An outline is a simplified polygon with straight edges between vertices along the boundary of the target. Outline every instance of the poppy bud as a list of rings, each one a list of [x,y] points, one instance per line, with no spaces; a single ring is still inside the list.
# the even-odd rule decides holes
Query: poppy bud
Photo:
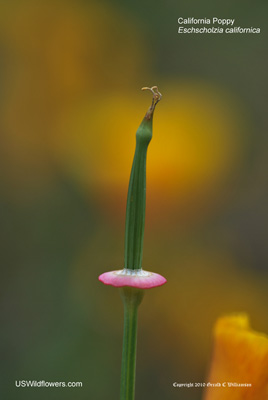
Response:
[[[151,88],[146,87],[141,90],[150,90],[153,94],[152,103],[144,117],[136,133],[136,146],[129,183],[126,212],[125,237],[125,254],[124,269],[120,271],[113,271],[105,273],[99,276],[99,280],[105,284],[117,287],[129,286],[136,288],[145,289],[163,285],[167,280],[160,275],[142,270],[143,241],[144,237],[145,214],[146,196],[146,165],[147,149],[152,137],[152,120],[156,104],[159,102],[162,96],[156,85]]]

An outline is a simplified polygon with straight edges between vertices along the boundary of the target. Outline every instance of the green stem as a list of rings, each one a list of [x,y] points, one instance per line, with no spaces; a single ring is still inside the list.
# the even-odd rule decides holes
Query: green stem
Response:
[[[135,383],[136,361],[137,330],[137,317],[138,307],[142,300],[144,294],[143,290],[127,287],[122,287],[120,291],[124,306],[124,323],[123,346],[122,358],[121,377],[120,400],[134,400],[135,392]]]
[[[152,124],[153,116],[156,104],[160,101],[162,95],[158,91],[157,87],[153,86],[152,88],[144,88],[141,90],[148,89],[153,93],[152,105],[149,108],[138,129],[136,135],[136,146],[129,184],[127,201],[125,233],[125,259],[124,268],[133,270],[142,269],[143,241],[144,237],[145,214],[146,194],[146,165],[147,149],[152,137]]]
[[[143,242],[144,234],[145,214],[146,192],[146,159],[148,143],[143,143],[137,138],[136,148],[130,178],[127,203],[125,239],[125,268],[130,269],[142,269]]]

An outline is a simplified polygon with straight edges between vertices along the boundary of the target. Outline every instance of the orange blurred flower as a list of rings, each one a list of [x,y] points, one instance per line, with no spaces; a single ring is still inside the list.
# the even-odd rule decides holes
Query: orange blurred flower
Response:
[[[220,383],[221,387],[208,387],[205,393],[204,400],[268,400],[268,337],[263,334],[253,331],[250,327],[247,315],[242,314],[233,316],[221,317],[216,324],[214,335],[215,338],[213,358],[208,380],[209,384]]]
[[[116,6],[102,5],[97,2],[76,2],[37,0],[26,0],[22,2],[1,2],[0,7],[0,39],[3,50],[3,66],[1,72],[4,88],[1,93],[0,113],[1,117],[0,158],[0,180],[5,183],[5,192],[16,201],[20,201],[53,186],[55,177],[58,178],[57,160],[53,159],[55,153],[51,147],[52,138],[57,128],[58,120],[65,119],[80,107],[84,108],[84,100],[95,98],[98,93],[131,86],[130,82],[137,81],[147,68],[149,56],[145,56],[145,48],[140,31],[132,17],[126,18]]]
[[[157,217],[158,225],[162,217],[162,209],[172,213],[172,218],[181,221],[195,221],[202,213],[211,212],[213,205],[217,206],[222,197],[226,198],[226,184],[240,167],[245,155],[245,144],[242,137],[243,125],[238,105],[229,93],[222,88],[212,86],[204,82],[194,81],[162,82],[163,92],[162,108],[156,117],[152,144],[148,154],[147,176],[148,180],[148,219]],[[148,100],[137,88],[130,97],[129,90],[122,91],[116,90],[105,94],[101,93],[93,99],[81,103],[60,119],[51,140],[51,148],[57,163],[87,191],[94,192],[102,209],[109,210],[112,215],[118,210],[120,214],[125,205],[126,183],[128,182],[135,145],[135,133],[141,110],[148,105]],[[165,212],[163,219],[164,224],[167,215]],[[128,118],[131,110],[132,118]]]

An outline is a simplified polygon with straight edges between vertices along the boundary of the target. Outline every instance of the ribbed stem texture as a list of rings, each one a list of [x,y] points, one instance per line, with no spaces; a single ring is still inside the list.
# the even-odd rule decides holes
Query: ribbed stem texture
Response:
[[[152,114],[150,119],[144,118],[136,134],[136,148],[130,177],[127,202],[125,234],[125,263],[124,267],[128,269],[141,269],[142,267],[143,244],[145,219],[146,191],[146,165],[147,149],[152,136]]]
[[[134,400],[135,396],[135,383],[136,361],[137,332],[137,317],[138,307],[142,300],[144,292],[141,290],[128,287],[125,287],[120,290],[124,305],[124,323],[123,346],[122,356],[121,377],[120,400]]]

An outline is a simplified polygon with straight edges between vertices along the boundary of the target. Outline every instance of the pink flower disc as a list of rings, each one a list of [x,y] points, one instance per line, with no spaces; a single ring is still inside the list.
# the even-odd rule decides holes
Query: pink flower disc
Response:
[[[136,270],[122,269],[124,270],[119,270],[107,272],[99,276],[99,280],[105,284],[110,285],[116,287],[122,287],[126,286],[143,289],[147,289],[156,287],[164,284],[168,281],[164,277],[156,273],[146,271],[142,270]]]

